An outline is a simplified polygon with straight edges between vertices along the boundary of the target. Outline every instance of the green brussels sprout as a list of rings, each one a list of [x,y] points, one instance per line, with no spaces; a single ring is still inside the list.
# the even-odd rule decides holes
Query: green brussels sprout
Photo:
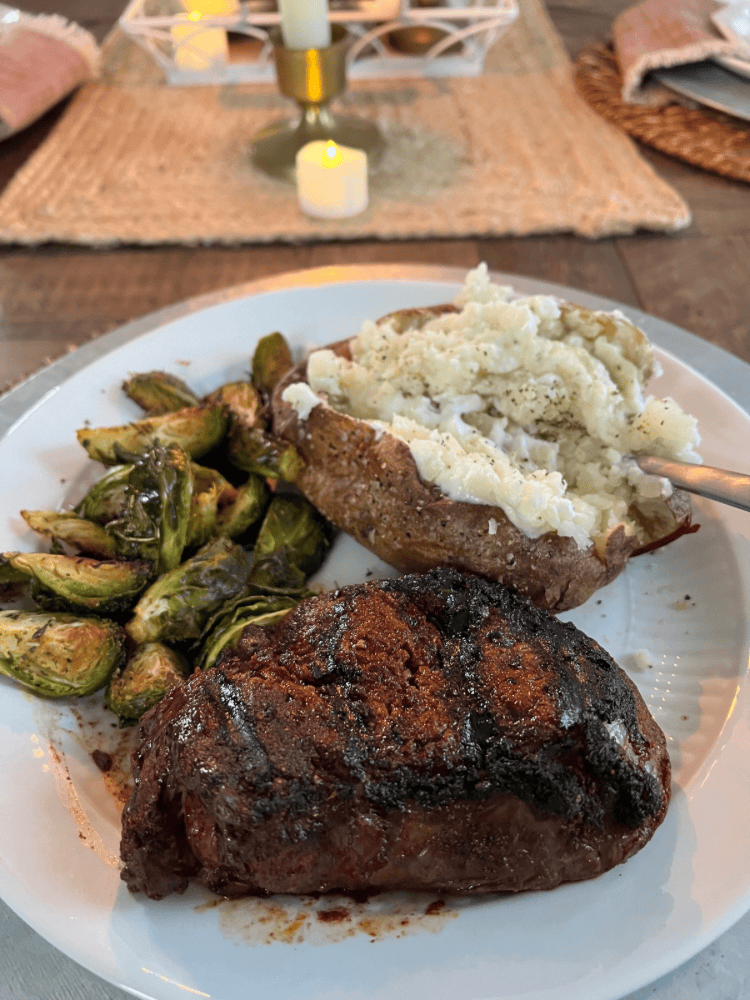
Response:
[[[124,661],[125,632],[114,623],[104,619],[59,613],[0,611],[0,673],[17,680],[36,693],[51,698],[88,695],[104,686],[113,672]]]
[[[291,368],[293,363],[291,351],[287,342],[280,332],[273,332],[259,340],[252,359],[252,381],[256,388],[265,396],[269,396],[282,376]]]
[[[82,518],[72,512],[22,511],[20,513],[29,526],[38,533],[55,541],[64,543],[80,553],[84,553],[104,559],[113,559],[117,554],[115,541],[100,524]]]
[[[250,475],[247,481],[237,489],[234,502],[223,508],[219,513],[217,523],[217,532],[231,538],[238,538],[260,519],[268,505],[270,492],[264,480],[258,476]]]
[[[119,717],[121,727],[134,725],[144,713],[173,688],[186,679],[190,672],[189,663],[178,652],[161,643],[145,643],[136,648],[123,667],[114,673],[110,680],[105,693],[105,706]]]
[[[237,381],[224,384],[207,396],[205,402],[212,404],[220,404],[225,408],[229,415],[230,422],[239,419],[251,426],[262,420],[263,401],[259,393],[252,383],[247,381]]]
[[[126,631],[137,644],[158,641],[183,641],[199,638],[208,619],[222,604],[244,592],[252,566],[252,558],[242,547],[223,537],[206,544],[180,566],[157,579],[145,592],[134,608],[133,617],[126,625]]]
[[[216,488],[218,507],[222,508],[234,502],[237,495],[237,489],[216,469],[202,466],[195,463],[191,463],[194,481],[194,490],[198,492],[212,488]]]
[[[124,392],[147,413],[151,415],[160,415],[186,408],[201,406],[201,401],[184,382],[172,374],[161,371],[133,374],[123,384]]]
[[[90,489],[86,496],[75,508],[75,512],[84,519],[103,525],[122,516],[126,504],[127,490],[132,464],[115,466]]]
[[[299,602],[302,596],[266,595],[256,595],[239,598],[222,608],[207,628],[201,652],[196,662],[196,668],[206,669],[214,664],[223,650],[237,642],[246,625],[270,626],[275,624],[287,615]]]
[[[4,601],[12,601],[24,595],[28,588],[30,579],[27,573],[13,567],[7,554],[0,554],[0,599]]]
[[[153,572],[150,563],[135,561],[101,561],[79,556],[72,556],[50,553],[20,553],[5,553],[10,565],[30,577],[32,596],[38,604],[48,610],[93,611],[107,615],[121,612],[129,609],[147,584]]]
[[[330,547],[333,535],[332,525],[303,497],[295,495],[275,495],[271,502],[261,527],[253,549],[253,568],[249,581],[255,588],[274,589],[300,589],[322,563]]]
[[[121,426],[101,428],[84,428],[77,431],[77,438],[91,458],[108,465],[120,464],[123,453],[143,456],[157,441],[164,445],[177,445],[192,458],[198,457],[214,448],[226,434],[227,417],[223,407],[218,404],[204,406],[186,408]]]
[[[220,511],[234,502],[237,496],[237,489],[216,470],[193,464],[194,487],[188,524],[187,545],[191,549],[205,544],[212,538],[225,533],[219,530],[218,523]]]
[[[157,443],[131,466],[125,493],[125,506],[120,516],[106,525],[106,530],[116,541],[118,554],[128,559],[149,560],[153,563],[155,575],[160,575],[179,565],[187,541],[193,492],[193,471],[185,453],[175,445],[163,447]]]
[[[250,427],[240,422],[236,422],[230,426],[228,438],[228,458],[238,469],[268,478],[294,483],[304,465],[304,460],[293,444],[273,437],[261,428],[256,426]]]

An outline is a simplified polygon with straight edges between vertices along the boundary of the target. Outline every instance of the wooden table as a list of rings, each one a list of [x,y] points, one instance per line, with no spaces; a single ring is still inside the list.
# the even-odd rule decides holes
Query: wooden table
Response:
[[[592,241],[572,235],[394,242],[325,243],[300,246],[278,245],[191,248],[168,246],[153,248],[128,247],[101,250],[62,246],[0,248],[0,390],[66,350],[127,321],[187,297],[288,270],[338,263],[431,263],[469,268],[484,259],[495,270],[544,279],[597,293],[671,321],[750,361],[750,185],[726,180],[643,148],[643,156],[683,195],[693,212],[693,224],[681,233],[667,235],[647,233]],[[586,44],[606,37],[614,15],[628,3],[624,0],[551,0],[549,10],[573,57]],[[102,39],[120,13],[124,0],[24,0],[22,8],[32,12],[66,14]],[[0,185],[4,185],[54,126],[62,109],[57,109],[23,133],[0,144]]]
[[[615,299],[677,324],[750,362],[750,186],[708,174],[643,148],[643,156],[686,198],[695,219],[689,228],[675,235],[642,234],[592,241],[569,235],[452,240],[190,248],[167,246],[155,248],[126,247],[102,250],[63,246],[0,248],[0,391],[67,350],[135,318],[188,297],[289,270],[338,263],[424,263],[469,268],[484,259],[491,269],[556,282]],[[0,994],[25,1000],[54,999],[124,1000],[125,994],[90,974],[45,943],[0,903],[0,937],[5,943]],[[750,947],[750,919],[746,919],[677,973],[630,998],[657,997],[661,1000],[750,998],[747,977],[739,972]],[[615,14],[630,0],[550,0],[549,10],[572,56],[588,43],[605,38]],[[61,13],[90,29],[100,41],[119,15],[125,0],[25,0],[21,6],[29,12]],[[21,134],[0,144],[0,188],[54,128],[63,108],[58,108]]]

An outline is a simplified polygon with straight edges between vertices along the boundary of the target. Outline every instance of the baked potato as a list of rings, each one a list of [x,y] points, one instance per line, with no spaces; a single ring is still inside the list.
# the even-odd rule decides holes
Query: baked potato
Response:
[[[309,358],[289,371],[278,384],[272,397],[273,433],[293,443],[306,461],[295,483],[329,520],[401,572],[421,572],[441,564],[476,573],[515,587],[539,607],[558,612],[578,606],[620,573],[630,556],[660,546],[693,529],[688,495],[651,476],[651,488],[637,493],[632,462],[606,515],[588,536],[576,527],[547,531],[525,523],[512,507],[461,498],[461,488],[452,496],[420,470],[412,445],[381,419],[344,412],[336,389],[326,393],[332,379],[321,378],[315,395],[309,389]],[[620,314],[601,314],[558,302],[559,316],[549,328],[571,330],[575,351],[592,351],[606,357],[615,342],[632,383],[645,383],[653,372],[653,358],[647,338]],[[373,329],[387,329],[388,338],[403,337],[404,350],[416,333],[431,326],[442,329],[457,325],[460,304],[402,311],[380,319]],[[572,427],[575,406],[568,398],[561,411],[558,398],[554,422],[538,414],[529,426],[543,448],[562,411]],[[643,451],[670,451],[657,432],[651,442],[632,414],[619,419],[631,444],[644,438]],[[552,479],[539,469],[523,479],[524,498],[538,481],[549,481],[559,492],[554,504],[586,506],[566,499],[567,483],[560,472]],[[672,404],[670,420],[677,409],[679,433],[686,437],[677,453],[688,458],[697,439],[694,421]],[[330,345],[326,372],[335,358],[350,366],[358,341],[350,339]],[[618,391],[638,410],[639,390],[622,378]],[[593,322],[591,344],[578,344]],[[610,441],[602,454],[615,454]],[[490,425],[476,417],[477,428]],[[562,425],[560,434],[574,432]],[[647,422],[654,423],[653,406]]]

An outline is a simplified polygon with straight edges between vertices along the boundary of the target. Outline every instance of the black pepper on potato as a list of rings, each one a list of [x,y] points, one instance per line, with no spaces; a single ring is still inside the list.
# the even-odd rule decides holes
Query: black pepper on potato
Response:
[[[307,360],[285,374],[272,395],[273,433],[294,444],[305,461],[295,484],[329,520],[401,572],[422,572],[440,565],[473,572],[514,587],[539,607],[556,612],[577,607],[619,574],[630,557],[665,544],[697,528],[691,525],[691,503],[687,494],[679,490],[627,511],[637,530],[619,523],[584,547],[552,530],[534,537],[517,528],[498,506],[450,499],[436,486],[423,480],[407,443],[394,435],[335,408],[324,399],[303,415],[283,397],[287,387],[308,381]],[[397,334],[407,335],[432,319],[457,310],[451,304],[428,308],[403,310],[392,324]],[[351,339],[328,346],[335,355],[351,360]]]

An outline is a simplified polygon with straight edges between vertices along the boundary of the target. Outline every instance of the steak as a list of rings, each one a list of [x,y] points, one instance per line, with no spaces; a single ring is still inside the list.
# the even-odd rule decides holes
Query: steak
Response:
[[[195,881],[222,895],[432,890],[447,894],[549,889],[562,882],[591,878],[629,858],[647,842],[666,814],[670,793],[670,766],[664,737],[631,681],[597,642],[500,584],[445,568],[431,572],[347,587],[304,601],[274,628],[246,627],[238,644],[209,669],[169,692],[143,719],[133,757],[135,788],[122,816],[122,877],[131,889],[158,899]]]

